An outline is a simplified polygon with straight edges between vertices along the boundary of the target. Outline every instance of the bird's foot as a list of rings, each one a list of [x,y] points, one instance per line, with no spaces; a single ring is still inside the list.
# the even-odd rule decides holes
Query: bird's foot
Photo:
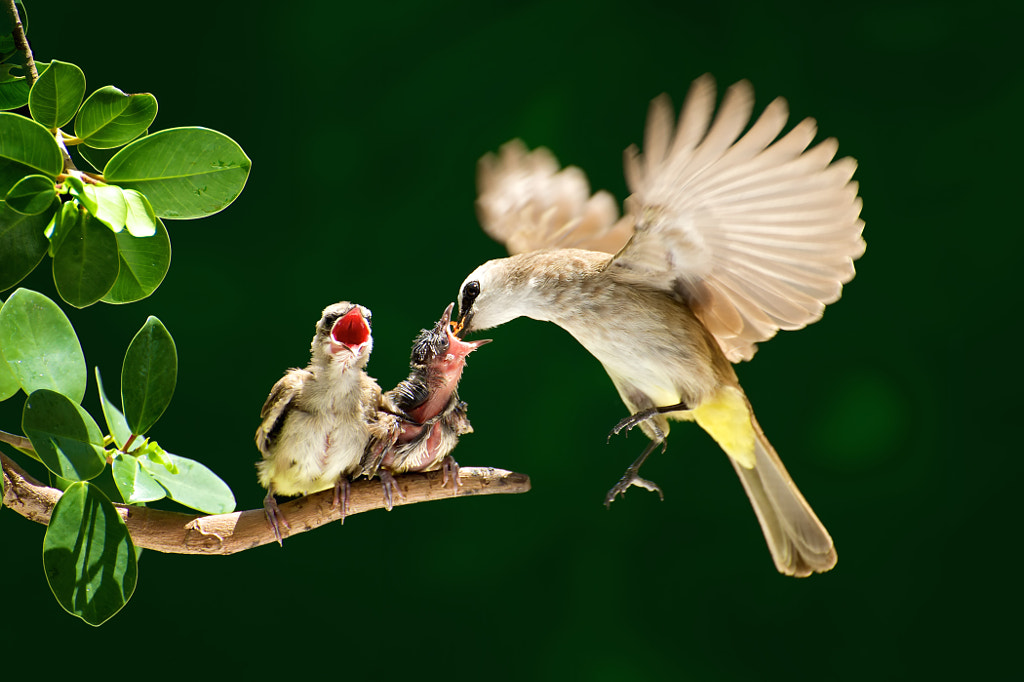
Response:
[[[628,433],[633,428],[642,422],[658,414],[657,408],[651,408],[629,416],[619,421],[608,435],[607,441],[611,441],[612,436],[617,435],[624,430]]]
[[[393,509],[394,494],[404,500],[405,495],[400,488],[396,479],[388,470],[382,468],[380,475],[382,485],[385,508],[389,511]]]
[[[451,455],[447,455],[442,462],[442,486],[448,486],[450,482],[454,494],[457,494],[460,486],[459,475],[460,468],[458,464]]]
[[[653,482],[639,476],[638,468],[629,467],[617,483],[610,489],[605,498],[604,503],[607,509],[619,494],[624,496],[627,489],[633,486],[641,487],[653,492],[657,492],[661,500],[664,500],[663,492],[659,486]]]
[[[278,506],[275,498],[270,491],[264,501],[264,508],[266,517],[278,544],[283,547],[283,539],[280,526],[283,525],[286,529],[290,530],[290,525]]]
[[[663,414],[680,411],[685,411],[691,409],[686,402],[681,402],[672,405],[648,408],[623,419],[618,422],[608,435],[609,442],[611,437],[618,434],[624,430],[628,431],[643,422],[659,414]],[[657,440],[664,440],[664,435],[661,430],[655,423],[654,426]]]
[[[340,507],[341,513],[341,524],[343,525],[345,520],[350,490],[350,480],[346,477],[342,477],[336,483],[334,487],[334,495],[332,503],[332,509],[336,509]]]

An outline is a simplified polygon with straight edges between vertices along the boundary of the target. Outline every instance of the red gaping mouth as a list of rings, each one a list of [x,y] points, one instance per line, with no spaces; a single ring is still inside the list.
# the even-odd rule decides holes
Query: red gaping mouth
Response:
[[[350,311],[336,321],[331,329],[331,337],[334,344],[346,347],[353,352],[368,341],[370,337],[370,329],[358,307],[353,307]]]
[[[461,322],[451,322],[451,313],[455,304],[449,304],[442,317],[440,324],[443,325],[449,341],[449,347],[448,356],[454,358],[463,359],[471,352],[480,346],[490,342],[491,340],[487,339],[469,342],[463,340],[458,336],[462,330],[462,326]]]

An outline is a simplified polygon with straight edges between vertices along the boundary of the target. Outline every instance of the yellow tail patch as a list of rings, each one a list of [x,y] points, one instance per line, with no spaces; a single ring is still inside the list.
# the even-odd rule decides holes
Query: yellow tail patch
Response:
[[[752,469],[755,465],[755,435],[747,404],[740,390],[734,387],[725,387],[717,392],[713,397],[692,410],[693,418],[720,446],[728,455],[745,468]]]

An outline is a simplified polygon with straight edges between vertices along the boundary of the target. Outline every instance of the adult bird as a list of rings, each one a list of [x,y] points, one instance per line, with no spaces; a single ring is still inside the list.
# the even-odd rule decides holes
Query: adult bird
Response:
[[[486,232],[507,247],[512,257],[489,261],[472,272],[460,287],[460,333],[497,326],[521,316],[553,322],[570,333],[603,364],[630,413],[612,432],[639,426],[652,441],[606,496],[606,505],[633,484],[661,493],[659,486],[638,476],[641,464],[656,447],[665,445],[670,419],[696,421],[727,453],[749,497],[778,571],[798,577],[832,569],[837,559],[832,538],[798,490],[759,425],[731,364],[753,357],[757,345],[782,329],[799,329],[819,319],[854,274],[853,261],[863,254],[861,206],[852,157],[832,161],[839,145],[831,138],[811,147],[817,124],[806,118],[780,138],[789,114],[785,100],[775,98],[745,133],[755,102],[751,85],[744,80],[727,89],[716,115],[714,79],[704,75],[692,84],[675,127],[671,104],[664,95],[651,102],[642,155],[632,146],[625,153],[625,173],[631,193],[621,219],[611,196],[603,191],[591,195],[584,173],[572,166],[561,170],[547,149],[528,150],[517,140],[503,146],[498,157],[487,155],[479,162],[477,213]]]

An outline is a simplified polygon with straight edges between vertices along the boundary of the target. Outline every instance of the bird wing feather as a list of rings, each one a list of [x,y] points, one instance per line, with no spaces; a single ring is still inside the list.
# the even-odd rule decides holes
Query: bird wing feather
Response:
[[[779,329],[796,330],[821,318],[825,305],[839,299],[842,285],[854,277],[853,261],[865,252],[858,185],[851,179],[857,164],[851,157],[833,161],[838,143],[830,138],[808,149],[816,133],[816,122],[806,118],[780,138],[788,117],[788,105],[781,97],[771,102],[744,135],[753,110],[753,90],[746,80],[729,87],[715,116],[715,84],[707,74],[692,84],[676,126],[672,124],[672,105],[664,95],[651,102],[642,156],[633,146],[625,152],[625,173],[632,194],[626,201],[627,217],[632,216],[636,231],[610,264],[623,277],[682,296],[711,332],[732,362],[752,358],[757,343],[771,338]]]
[[[295,368],[290,370],[274,384],[261,410],[260,416],[262,420],[255,437],[258,448],[265,456],[270,456],[270,448],[275,438],[283,425],[285,416],[292,403],[300,393],[303,383],[313,375],[309,370]]]
[[[497,155],[487,154],[479,161],[477,175],[478,198],[476,203],[478,218],[486,233],[497,241],[505,245],[511,255],[550,248],[576,248],[615,253],[626,243],[633,231],[631,219],[621,219],[612,194],[602,191],[592,194],[585,174],[578,167],[561,168],[549,150],[541,147],[529,152],[521,140],[515,139],[502,146]]]
[[[754,100],[751,84],[744,80],[728,88],[715,115],[716,88],[707,74],[693,82],[675,127],[672,106],[665,95],[655,99],[649,109],[642,156],[633,146],[625,151],[625,175],[632,194],[626,201],[626,214],[620,218],[612,196],[603,190],[592,194],[585,174],[574,166],[563,168],[546,148],[530,151],[516,139],[482,158],[478,167],[477,215],[485,231],[514,254],[544,249],[579,248],[616,254],[609,265],[621,278],[674,293],[690,305],[732,362],[752,358],[758,342],[770,339],[779,329],[796,330],[821,318],[825,305],[838,299],[843,285],[854,276],[853,262],[865,252],[858,185],[852,178],[857,162],[849,157],[833,161],[839,144],[831,137],[810,148],[818,129],[813,119],[804,119],[780,137],[788,119],[788,106],[783,98],[774,99],[744,134],[752,115]]]

